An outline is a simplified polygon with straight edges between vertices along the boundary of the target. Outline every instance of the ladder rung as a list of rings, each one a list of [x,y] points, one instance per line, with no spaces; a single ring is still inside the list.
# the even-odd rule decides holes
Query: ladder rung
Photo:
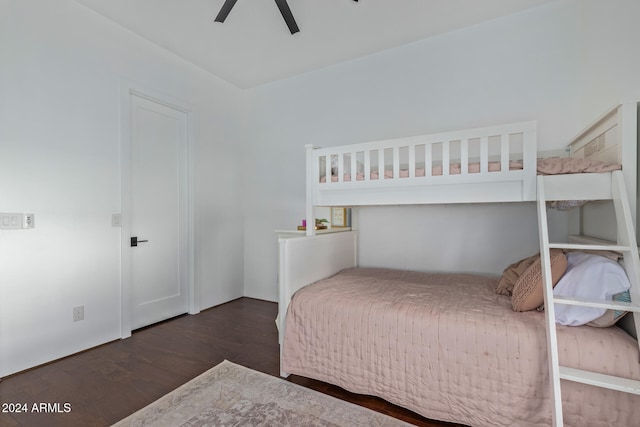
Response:
[[[622,301],[608,301],[584,299],[572,297],[554,296],[552,301],[559,304],[589,307],[635,312],[640,312],[640,305]]]
[[[550,243],[549,248],[565,249],[582,250],[610,251],[615,251],[619,252],[630,251],[631,249],[629,246],[611,245],[580,244],[571,243]]]
[[[607,240],[598,238],[592,236],[578,235],[572,235],[568,235],[569,243],[586,244],[590,244],[613,245],[617,245],[616,241]]]
[[[577,382],[610,389],[628,393],[639,394],[640,396],[640,381],[603,374],[582,370],[561,366],[560,365],[559,370],[561,379]]]

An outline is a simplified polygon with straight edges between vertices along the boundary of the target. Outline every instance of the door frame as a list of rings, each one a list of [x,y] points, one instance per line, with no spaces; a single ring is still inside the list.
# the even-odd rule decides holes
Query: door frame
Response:
[[[187,227],[187,263],[187,314],[196,314],[200,312],[199,293],[195,280],[194,247],[195,247],[194,230],[193,185],[193,143],[196,114],[188,105],[165,94],[122,78],[120,88],[120,170],[121,192],[121,249],[120,253],[121,263],[121,309],[120,314],[121,338],[126,338],[132,335],[131,316],[132,304],[131,295],[132,291],[131,272],[131,249],[130,245],[132,204],[131,135],[131,96],[137,96],[158,103],[185,113],[187,118],[186,165],[186,192],[184,196]]]

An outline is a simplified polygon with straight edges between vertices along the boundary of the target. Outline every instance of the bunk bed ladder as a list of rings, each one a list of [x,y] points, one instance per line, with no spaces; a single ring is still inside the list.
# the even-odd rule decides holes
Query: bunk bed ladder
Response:
[[[640,394],[640,381],[623,378],[561,366],[559,363],[554,304],[566,304],[629,311],[633,313],[636,330],[640,333],[640,288],[639,284],[640,262],[629,202],[625,188],[622,171],[615,171],[608,174],[610,180],[602,179],[604,174],[537,176],[537,200],[541,258],[543,275],[549,370],[553,405],[553,426],[561,427],[563,423],[560,379],[574,381],[629,393]],[[630,291],[631,303],[607,301],[597,301],[553,296],[550,256],[550,248],[588,250],[611,250],[621,252],[624,257],[624,264],[631,286]],[[546,201],[577,200],[613,200],[617,226],[617,245],[549,243],[546,207]],[[581,179],[592,180],[593,185],[584,183]],[[576,191],[580,192],[580,197],[576,197]]]

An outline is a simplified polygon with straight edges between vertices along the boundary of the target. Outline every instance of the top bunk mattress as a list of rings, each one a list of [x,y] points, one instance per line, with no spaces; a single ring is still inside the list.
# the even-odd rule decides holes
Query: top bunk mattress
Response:
[[[432,419],[457,422],[475,426],[548,426],[551,422],[551,402],[549,386],[544,315],[538,312],[517,313],[512,311],[509,297],[494,293],[499,278],[464,274],[433,274],[374,268],[354,268],[303,288],[294,295],[288,310],[282,357],[283,371],[335,384],[353,392],[376,395]],[[619,328],[568,327],[558,326],[560,363],[566,366],[640,379],[637,342]],[[566,426],[585,426],[634,425],[640,417],[640,397],[576,383],[562,382]]]
[[[609,164],[599,161],[580,158],[564,158],[555,157],[551,158],[537,159],[537,175],[551,175],[585,173],[603,173],[621,169],[621,165],[617,164]],[[460,163],[451,163],[448,170],[448,174],[453,175],[458,175],[462,173],[462,168]],[[472,174],[481,172],[481,166],[480,162],[468,163],[467,173]],[[501,171],[502,166],[501,162],[493,161],[488,163],[487,172],[497,172]],[[523,170],[523,161],[509,161],[509,171]],[[441,165],[434,165],[431,169],[431,176],[443,176],[443,169]],[[416,167],[415,172],[415,177],[423,177],[427,176],[427,170],[423,167]],[[410,176],[408,168],[404,167],[399,170],[399,178],[407,178]],[[385,169],[384,174],[384,179],[390,179],[394,177],[393,169]],[[378,170],[371,170],[369,180],[376,180],[380,179]],[[343,182],[349,182],[353,179],[350,172],[343,173]],[[365,177],[364,172],[358,171],[356,174],[356,181],[364,181]],[[339,177],[332,168],[331,182],[339,182]],[[321,174],[320,179],[321,184],[326,182],[326,177]]]

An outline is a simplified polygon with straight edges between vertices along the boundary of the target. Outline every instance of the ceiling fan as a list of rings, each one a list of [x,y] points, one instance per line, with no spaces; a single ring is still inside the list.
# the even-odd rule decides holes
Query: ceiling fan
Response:
[[[275,0],[275,4],[276,3],[291,33],[294,34],[300,31],[286,0]],[[223,23],[234,6],[237,0],[226,0],[214,21]],[[352,1],[358,2],[358,0],[354,0]]]

